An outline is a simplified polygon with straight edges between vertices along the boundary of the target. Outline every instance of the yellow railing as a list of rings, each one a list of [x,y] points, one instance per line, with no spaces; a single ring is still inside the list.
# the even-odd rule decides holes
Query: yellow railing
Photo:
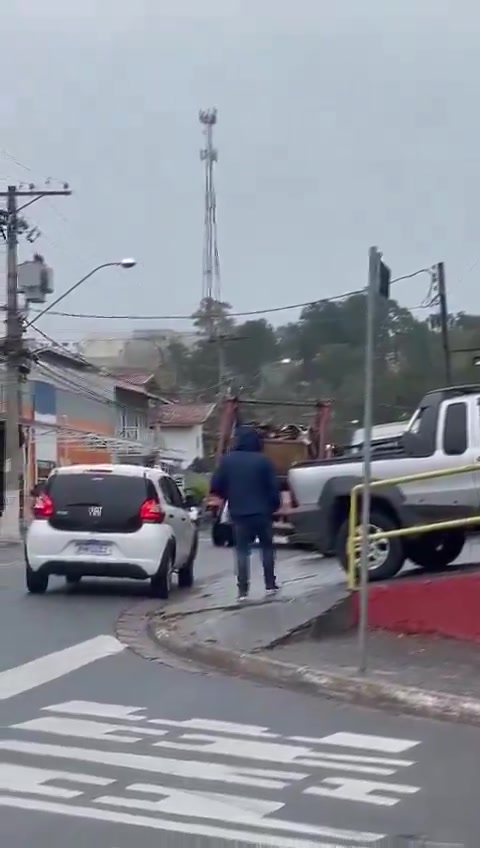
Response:
[[[456,519],[421,525],[415,525],[384,532],[380,531],[368,534],[368,540],[374,539],[393,538],[424,534],[440,529],[445,530],[480,525],[480,515],[472,517]],[[356,589],[356,565],[355,546],[356,540],[361,539],[361,528],[357,528],[358,522],[358,495],[364,489],[365,483],[360,483],[353,487],[350,494],[349,526],[347,543],[348,563],[348,585],[351,590]],[[391,485],[399,485],[412,482],[453,476],[457,474],[480,472],[480,463],[460,467],[391,478],[372,481],[370,485],[371,490]]]

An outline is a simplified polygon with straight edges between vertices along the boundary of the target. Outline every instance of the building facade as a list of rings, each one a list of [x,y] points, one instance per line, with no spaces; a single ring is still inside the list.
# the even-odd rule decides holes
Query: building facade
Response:
[[[188,468],[195,459],[204,459],[204,427],[215,407],[215,404],[186,404],[174,403],[160,408],[159,421],[163,441],[166,451],[176,451],[181,457],[182,469]]]

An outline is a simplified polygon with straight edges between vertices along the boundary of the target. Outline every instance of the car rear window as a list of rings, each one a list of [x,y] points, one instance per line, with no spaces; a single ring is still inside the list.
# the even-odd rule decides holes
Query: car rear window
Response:
[[[134,507],[140,508],[146,498],[155,498],[155,491],[152,483],[148,478],[96,472],[83,472],[79,473],[53,475],[47,486],[48,493],[52,498],[57,509],[73,503],[104,506],[109,505],[122,507],[127,503]]]

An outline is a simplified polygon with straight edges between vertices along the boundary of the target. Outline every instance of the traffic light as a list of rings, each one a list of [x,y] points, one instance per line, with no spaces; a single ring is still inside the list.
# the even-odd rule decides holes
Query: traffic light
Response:
[[[391,269],[382,261],[380,262],[379,289],[379,296],[389,301],[390,295]]]

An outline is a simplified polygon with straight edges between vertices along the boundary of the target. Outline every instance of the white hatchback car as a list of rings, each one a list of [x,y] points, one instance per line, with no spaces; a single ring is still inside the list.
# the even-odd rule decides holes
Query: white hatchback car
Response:
[[[195,559],[198,547],[198,530],[190,517],[182,496],[173,479],[158,469],[132,465],[74,465],[55,469],[48,479],[44,490],[33,506],[34,517],[28,529],[25,542],[26,582],[29,592],[38,594],[47,591],[50,574],[65,576],[67,583],[76,584],[85,576],[150,579],[154,596],[168,598],[173,573],[177,571],[179,587],[186,588],[193,584]]]

